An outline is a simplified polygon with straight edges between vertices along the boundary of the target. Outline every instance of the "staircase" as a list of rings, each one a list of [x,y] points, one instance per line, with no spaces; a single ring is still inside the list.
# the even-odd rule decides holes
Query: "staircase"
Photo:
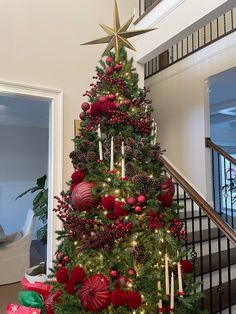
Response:
[[[211,314],[219,313],[228,314],[236,314],[236,234],[233,230],[211,206],[187,183],[185,179],[181,177],[165,159],[161,157],[161,160],[168,175],[172,178],[175,183],[176,188],[175,197],[175,201],[184,208],[179,210],[180,218],[184,221],[187,232],[187,238],[183,247],[189,250],[188,259],[192,261],[193,265],[195,281],[202,283],[199,289],[205,296],[202,300],[200,307],[207,310]]]

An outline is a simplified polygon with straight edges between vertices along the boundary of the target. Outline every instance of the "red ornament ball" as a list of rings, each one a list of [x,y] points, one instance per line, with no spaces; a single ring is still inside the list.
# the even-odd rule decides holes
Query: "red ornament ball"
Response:
[[[76,185],[77,186],[73,189],[71,197],[72,203],[75,208],[80,211],[88,211],[95,206],[96,202],[92,195],[92,188],[93,188],[95,184],[92,182],[88,182],[84,181],[80,183]]]
[[[164,182],[160,185],[160,189],[161,189],[163,193],[171,195],[173,197],[175,193],[175,187],[173,181],[168,177],[167,177]]]
[[[172,197],[170,194],[161,194],[159,198],[163,206],[167,207],[172,205],[173,198]]]
[[[108,56],[106,59],[106,63],[108,64],[113,63],[113,58]]]
[[[107,101],[107,96],[99,96],[98,100],[99,100],[100,103],[103,103]]]
[[[127,215],[128,213],[124,207],[125,203],[121,201],[117,201],[115,204],[114,209],[114,213],[119,217],[123,217]]]
[[[102,199],[102,206],[103,206],[105,210],[113,210],[113,209],[115,205],[115,199],[113,195],[109,195],[107,196],[103,196]]]
[[[185,273],[191,273],[193,269],[192,263],[190,261],[186,260],[182,260],[180,261],[182,272]]]
[[[64,267],[62,267],[58,269],[56,273],[56,276],[57,282],[64,284],[69,280],[68,270]]]
[[[127,203],[128,204],[132,206],[134,206],[137,202],[136,198],[132,196],[128,197],[126,201]]]
[[[118,279],[120,274],[119,275],[119,271],[116,269],[112,269],[109,274],[110,278],[113,279]]]
[[[130,276],[134,276],[135,278],[136,274],[136,273],[135,269],[131,268],[129,268],[127,272],[128,275]]]
[[[138,205],[134,207],[134,212],[139,215],[143,213],[143,208],[140,206]]]
[[[116,97],[114,94],[109,94],[108,97],[109,100],[114,101]]]
[[[110,66],[106,68],[106,74],[108,75],[112,75],[114,71],[112,67],[111,68]]]
[[[82,110],[86,111],[90,108],[90,104],[88,102],[84,102],[84,104],[83,102],[81,106]]]
[[[119,109],[121,105],[119,102],[116,102],[115,105],[117,109]]]
[[[126,292],[120,289],[114,289],[116,290],[112,291],[111,297],[111,301],[112,305],[116,307],[120,306],[125,305],[126,297]]]
[[[73,284],[77,284],[83,281],[85,277],[85,270],[80,266],[76,266],[72,271],[71,273],[70,280]]]
[[[72,192],[75,187],[77,184],[78,183],[72,183],[70,186],[70,191]]]
[[[102,106],[100,102],[96,102],[92,104],[90,110],[90,114],[93,116],[98,116],[102,115]]]
[[[64,255],[62,252],[58,252],[56,255],[56,259],[59,261],[61,261]]]
[[[83,181],[85,177],[85,172],[81,170],[78,170],[74,172],[71,177],[72,178],[72,182],[76,184],[77,184]]]
[[[108,114],[108,111],[111,110],[115,110],[117,109],[115,103],[110,101],[105,101],[107,102],[103,103],[102,108],[102,110],[104,114]]]
[[[123,275],[121,275],[121,277],[120,275],[118,279],[120,283],[120,284],[125,285],[127,282],[127,277]]]
[[[125,98],[124,103],[127,107],[130,103],[131,102],[127,99],[126,100]]]
[[[85,112],[81,112],[79,115],[79,117],[81,120],[85,120],[86,116],[86,113]]]
[[[64,256],[62,260],[63,263],[66,264],[70,262],[68,261],[70,261],[68,256]]]
[[[138,203],[143,204],[145,204],[147,200],[147,197],[144,195],[139,195],[137,198]]]
[[[118,63],[114,65],[114,70],[116,71],[120,71],[122,68],[121,64]]]
[[[99,274],[96,274],[89,276],[83,283],[79,290],[79,294],[81,302],[82,305],[85,310],[86,311],[90,311],[94,313],[100,312],[109,306],[111,302],[111,296],[109,288],[109,282],[107,278],[103,275]]]
[[[75,287],[73,282],[69,281],[65,284],[65,291],[69,294],[74,294],[75,292]]]
[[[142,299],[140,294],[136,291],[130,291],[127,293],[126,300],[126,304],[130,309],[135,310],[140,307],[141,303],[142,303]]]
[[[118,219],[118,217],[115,213],[111,212],[106,214],[106,218],[108,218],[108,219],[113,221]]]

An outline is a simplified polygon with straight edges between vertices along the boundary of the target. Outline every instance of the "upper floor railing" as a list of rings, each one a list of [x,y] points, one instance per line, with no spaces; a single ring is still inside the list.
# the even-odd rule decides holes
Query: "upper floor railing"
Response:
[[[139,0],[139,15],[140,17],[146,14],[162,1],[163,0]]]
[[[234,8],[210,22],[176,43],[167,49],[167,50],[153,58],[145,64],[144,75],[146,79],[154,75],[164,69],[168,67],[198,51],[202,49],[236,30],[236,6]],[[156,3],[154,1],[153,5]]]

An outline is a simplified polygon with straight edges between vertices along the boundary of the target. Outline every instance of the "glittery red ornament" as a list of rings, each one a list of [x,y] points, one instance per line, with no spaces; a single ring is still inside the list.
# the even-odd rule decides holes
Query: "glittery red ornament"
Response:
[[[112,75],[114,71],[112,67],[107,67],[106,70],[106,74],[108,75]]]
[[[137,214],[142,214],[143,212],[143,208],[140,206],[138,205],[134,207],[134,212]]]
[[[108,111],[111,110],[116,110],[116,106],[114,102],[109,101],[105,101],[107,102],[104,102],[102,106],[102,110],[104,114],[108,114]]]
[[[113,209],[115,205],[115,200],[114,196],[110,195],[106,196],[103,196],[102,199],[102,206],[103,206],[105,210],[113,210]]]
[[[118,217],[115,213],[111,212],[112,213],[107,213],[106,215],[106,219],[107,218],[111,220],[117,220],[118,218]]]
[[[90,110],[91,115],[94,116],[100,116],[102,113],[102,106],[100,102],[96,102],[92,104]]]
[[[160,186],[160,188],[164,194],[168,194],[172,196],[173,197],[175,193],[175,187],[173,181],[168,177],[167,177],[164,182],[164,184],[163,182]]]
[[[117,109],[119,109],[121,105],[119,102],[116,102],[115,105]]]
[[[131,268],[129,268],[127,272],[128,275],[131,276],[136,276],[136,272],[135,269]]]
[[[117,63],[119,64],[115,64],[114,67],[115,72],[116,71],[120,71],[122,67],[121,64]]]
[[[83,181],[85,177],[85,172],[80,170],[78,170],[74,172],[71,177],[73,182],[73,183],[77,184]]]
[[[75,288],[74,283],[73,283],[70,281],[68,281],[65,285],[65,291],[69,294],[74,294],[75,292]]]
[[[57,281],[58,282],[63,284],[67,282],[69,278],[68,271],[65,267],[62,267],[58,269],[56,273],[56,277]]]
[[[126,209],[124,207],[125,203],[121,201],[117,201],[115,204],[114,208],[114,212],[117,216],[122,217],[127,215],[128,213]]]
[[[171,195],[169,194],[163,194],[161,195],[157,198],[161,201],[162,205],[166,207],[171,206],[173,199]]]
[[[140,204],[145,204],[147,200],[147,197],[144,195],[138,195],[137,200]]]
[[[181,269],[183,273],[191,273],[193,269],[192,263],[190,261],[186,260],[182,260],[180,261],[181,267]]]
[[[119,284],[125,285],[127,282],[127,277],[123,275],[122,275],[120,277],[119,275],[118,281],[121,283]]]
[[[99,100],[100,103],[103,103],[107,101],[107,96],[99,96],[98,100]]]
[[[90,108],[90,104],[86,102],[84,102],[84,104],[83,102],[81,106],[82,110],[86,111]]]
[[[85,112],[81,112],[79,115],[79,117],[81,120],[85,120],[86,116],[86,113]]]
[[[109,274],[109,275],[111,279],[115,279],[119,278],[119,271],[116,269],[112,269]]]
[[[127,107],[130,103],[131,102],[127,99],[126,100],[125,98],[124,103]]]
[[[142,301],[141,295],[136,291],[129,291],[126,296],[126,304],[130,309],[135,310],[141,305]]]
[[[66,264],[70,262],[68,261],[70,261],[68,256],[64,256],[62,260],[63,263]]]
[[[132,206],[134,206],[135,205],[137,201],[135,197],[131,196],[129,197],[128,197],[126,201],[127,203],[128,204]]]
[[[114,94],[109,94],[108,97],[109,100],[114,101],[116,97]]]
[[[120,306],[125,305],[126,297],[126,292],[120,289],[114,289],[116,290],[112,291],[111,297],[111,301],[112,305],[116,307]]]
[[[109,290],[109,282],[107,278],[103,275],[99,274],[94,274],[87,278],[82,284],[82,285],[79,290],[79,294],[81,302],[82,305],[85,310],[94,313],[100,312],[109,306],[111,301],[111,294]]]
[[[85,272],[83,268],[80,266],[76,266],[72,271],[70,277],[70,281],[75,284],[79,284],[78,283],[83,281],[85,276]]]
[[[56,259],[59,261],[61,261],[63,257],[64,256],[62,252],[58,252],[56,255]]]
[[[113,58],[109,56],[106,58],[106,63],[108,64],[113,63]]]
[[[71,197],[72,203],[77,210],[82,211],[88,211],[93,207],[95,206],[96,202],[92,195],[92,188],[93,188],[95,184],[92,182],[86,182],[84,181],[80,183],[73,189]]]

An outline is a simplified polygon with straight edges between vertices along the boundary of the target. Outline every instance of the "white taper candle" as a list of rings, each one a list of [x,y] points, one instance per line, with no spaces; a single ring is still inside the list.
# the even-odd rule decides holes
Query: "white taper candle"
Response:
[[[99,159],[102,160],[103,160],[102,144],[101,141],[101,132],[100,125],[99,123],[97,131],[99,142],[98,141],[99,147]]]
[[[111,143],[110,158],[110,171],[113,171],[114,169],[114,147],[113,136],[111,139]]]
[[[182,293],[183,291],[182,276],[181,266],[180,262],[177,263],[178,275],[178,284],[179,292]],[[180,296],[182,296],[181,293]]]
[[[125,157],[124,152],[125,154],[124,147],[124,142],[122,142],[121,151],[122,156],[121,165],[121,178],[125,178]]]
[[[162,309],[162,299],[159,299],[158,305],[159,309]],[[160,292],[161,288],[161,283],[162,282],[158,281],[157,286],[157,287]]]
[[[165,256],[165,281],[166,295],[169,296],[170,294],[169,278],[169,272],[168,257],[166,253]]]
[[[170,304],[170,312],[173,313],[174,307],[174,275],[172,271],[171,276],[171,289]]]

